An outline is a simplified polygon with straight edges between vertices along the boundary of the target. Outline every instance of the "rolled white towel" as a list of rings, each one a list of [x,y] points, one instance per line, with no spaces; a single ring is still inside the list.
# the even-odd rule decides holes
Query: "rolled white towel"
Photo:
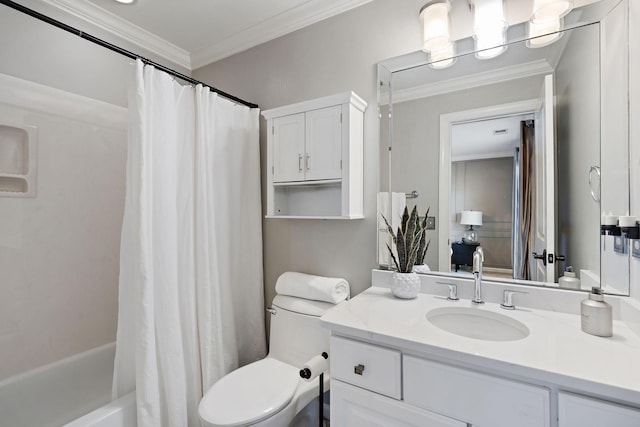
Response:
[[[337,304],[349,298],[350,292],[349,284],[345,279],[339,278],[333,278],[318,276],[295,272],[284,272],[277,280],[275,289],[278,294],[291,296],[319,301],[324,301]]]

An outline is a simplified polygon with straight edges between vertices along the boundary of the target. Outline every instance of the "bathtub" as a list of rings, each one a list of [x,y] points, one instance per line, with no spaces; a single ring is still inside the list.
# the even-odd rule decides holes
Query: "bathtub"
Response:
[[[111,389],[115,348],[114,342],[4,380],[0,381],[0,426],[23,427],[58,427],[62,425],[77,427],[135,427],[135,398],[133,393],[111,403]]]

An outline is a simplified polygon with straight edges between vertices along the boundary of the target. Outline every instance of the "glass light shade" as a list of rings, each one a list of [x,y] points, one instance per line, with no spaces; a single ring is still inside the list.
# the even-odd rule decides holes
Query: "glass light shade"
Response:
[[[429,3],[421,10],[420,15],[423,25],[423,46],[422,50],[426,52],[439,51],[444,49],[450,42],[449,13],[451,6],[446,0],[445,2]]]
[[[456,62],[456,57],[455,59],[456,51],[454,42],[450,42],[444,49],[432,51],[430,53],[430,60],[429,67],[436,69],[441,69],[446,68],[452,65]]]
[[[123,4],[130,4],[134,2],[136,0],[114,0],[117,2]]]
[[[474,36],[475,40],[476,58],[481,59],[489,59],[498,56],[507,50],[507,45],[505,43],[504,33],[494,34],[486,33],[488,34],[479,34]]]
[[[528,36],[529,38],[526,43],[528,47],[535,48],[547,46],[556,41],[564,34],[560,31],[562,27],[562,18],[538,23],[531,21],[528,24]]]
[[[506,50],[505,39],[506,30],[508,26],[505,20],[503,4],[502,0],[473,0],[474,26],[474,35],[476,55],[477,59],[485,59],[492,58],[501,54]]]
[[[531,20],[533,22],[541,22],[558,19],[564,16],[572,10],[573,6],[573,0],[534,0],[533,13]]]

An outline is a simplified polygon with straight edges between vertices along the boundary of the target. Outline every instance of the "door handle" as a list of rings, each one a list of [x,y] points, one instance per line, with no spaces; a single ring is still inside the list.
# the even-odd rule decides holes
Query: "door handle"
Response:
[[[547,252],[545,248],[542,253],[543,254],[538,254],[535,252],[532,253],[533,258],[536,259],[541,260],[543,261],[543,265],[547,266]]]
[[[298,172],[302,172],[302,156],[303,158],[302,154],[299,154],[298,161]]]

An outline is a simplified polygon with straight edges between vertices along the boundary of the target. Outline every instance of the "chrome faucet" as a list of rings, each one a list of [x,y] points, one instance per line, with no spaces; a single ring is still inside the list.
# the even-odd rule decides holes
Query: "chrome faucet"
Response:
[[[481,296],[481,290],[482,270],[484,259],[484,255],[482,247],[478,246],[473,254],[473,264],[474,286],[474,297],[471,303],[478,304],[483,304],[484,302]]]

